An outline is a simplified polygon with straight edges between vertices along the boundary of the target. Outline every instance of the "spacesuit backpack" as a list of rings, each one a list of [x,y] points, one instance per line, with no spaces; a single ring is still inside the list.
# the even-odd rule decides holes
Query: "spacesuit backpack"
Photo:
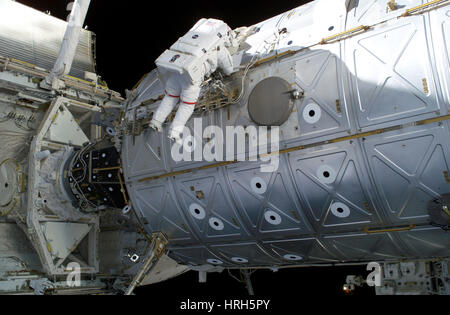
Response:
[[[227,24],[222,21],[214,19],[201,19],[187,34],[179,39],[170,49],[165,51],[155,62],[157,66],[162,80],[166,79],[169,72],[174,72],[184,76],[191,82],[202,82],[205,74],[204,65],[211,51],[222,44],[228,46],[230,39],[229,33],[230,29]]]

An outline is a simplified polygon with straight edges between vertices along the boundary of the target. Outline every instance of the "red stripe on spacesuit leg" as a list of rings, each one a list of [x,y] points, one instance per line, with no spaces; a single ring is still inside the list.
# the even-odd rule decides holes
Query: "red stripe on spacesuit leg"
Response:
[[[196,102],[187,102],[183,101],[184,104],[191,105],[195,105],[198,103]]]
[[[176,98],[180,98],[180,96],[177,96],[169,94],[166,90],[165,93],[165,94],[169,96],[170,97]]]

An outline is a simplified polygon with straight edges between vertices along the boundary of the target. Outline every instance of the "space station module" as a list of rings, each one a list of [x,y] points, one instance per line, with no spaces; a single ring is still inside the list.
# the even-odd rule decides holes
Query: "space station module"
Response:
[[[187,122],[193,113],[201,91],[201,86],[204,80],[220,68],[226,76],[232,74],[234,70],[233,60],[229,49],[238,45],[229,26],[222,21],[214,19],[201,19],[186,35],[182,37],[156,60],[160,79],[165,86],[165,95],[149,127],[161,132],[162,125],[178,103],[180,104],[176,117],[172,124],[169,138],[181,142],[180,136]]]

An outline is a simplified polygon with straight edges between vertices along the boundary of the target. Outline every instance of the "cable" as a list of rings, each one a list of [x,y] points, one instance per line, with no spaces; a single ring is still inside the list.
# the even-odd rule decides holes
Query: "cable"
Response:
[[[258,54],[255,54],[248,65],[247,66],[243,74],[242,80],[241,83],[241,92],[239,96],[234,100],[233,99],[232,104],[236,104],[240,102],[245,93],[245,80],[247,76],[249,71],[256,63],[258,58]]]
[[[78,177],[76,178],[72,176],[72,177],[74,181],[74,185],[77,190],[77,191],[84,201],[94,209],[99,209],[97,208],[99,207],[89,200],[83,192],[79,183],[85,181],[88,169],[88,165],[86,163],[83,158],[84,154],[89,150],[94,147],[98,144],[105,140],[107,136],[105,135],[100,139],[86,146],[79,151],[74,157],[71,164],[71,173],[73,176],[72,172],[75,162],[78,161],[82,164],[83,174],[82,178]]]
[[[236,281],[241,283],[245,283],[245,281],[241,281],[243,280],[237,278],[237,277],[232,274],[230,269],[227,269],[229,276],[236,280]]]
[[[267,47],[265,53],[268,53],[270,47],[271,46],[278,42],[280,37],[276,36],[275,35],[275,39],[270,43],[268,43],[265,41],[256,49],[255,54],[250,61],[244,71],[241,83],[241,92],[239,96],[234,100],[230,103],[235,104],[236,104],[240,102],[245,93],[245,80],[247,76],[249,71],[258,61],[261,55],[262,54],[258,51],[264,46],[264,42],[269,45],[269,49]],[[276,33],[273,34],[276,35]]]

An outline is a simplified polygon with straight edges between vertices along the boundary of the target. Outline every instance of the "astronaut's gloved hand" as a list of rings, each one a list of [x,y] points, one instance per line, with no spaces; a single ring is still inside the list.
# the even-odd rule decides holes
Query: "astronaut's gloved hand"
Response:
[[[156,121],[158,120],[153,119],[150,123],[149,125],[150,127],[151,128],[156,131],[161,133],[162,131],[162,122]]]

